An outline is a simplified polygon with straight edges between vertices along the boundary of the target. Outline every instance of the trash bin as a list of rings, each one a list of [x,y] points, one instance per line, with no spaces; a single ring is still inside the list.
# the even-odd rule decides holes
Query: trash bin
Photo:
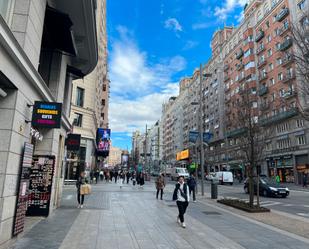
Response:
[[[211,199],[217,199],[218,195],[218,186],[216,182],[212,181],[211,184]]]

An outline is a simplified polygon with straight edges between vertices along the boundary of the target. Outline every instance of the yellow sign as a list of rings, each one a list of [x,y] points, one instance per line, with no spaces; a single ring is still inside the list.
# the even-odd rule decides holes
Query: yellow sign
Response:
[[[177,153],[176,155],[176,159],[177,161],[187,159],[189,158],[189,151],[188,149]]]

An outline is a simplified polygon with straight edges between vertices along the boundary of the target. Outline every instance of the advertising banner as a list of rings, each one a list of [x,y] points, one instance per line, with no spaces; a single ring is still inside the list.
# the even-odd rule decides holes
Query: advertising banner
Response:
[[[110,141],[111,131],[110,129],[98,128],[97,131],[96,139],[97,147],[97,155],[102,156],[107,156],[109,155],[110,145]]]
[[[66,141],[66,144],[67,150],[74,151],[78,151],[80,149],[81,135],[79,134],[68,134]]]
[[[213,136],[213,134],[209,132],[204,132],[203,135],[203,141],[204,143],[208,143],[211,139]]]
[[[177,153],[176,156],[176,160],[179,160],[177,161],[187,159],[189,158],[189,151],[188,149]]]
[[[45,102],[35,101],[33,108],[32,119],[32,126],[36,128],[60,128],[61,122],[61,117],[62,105],[61,103],[51,102]]]

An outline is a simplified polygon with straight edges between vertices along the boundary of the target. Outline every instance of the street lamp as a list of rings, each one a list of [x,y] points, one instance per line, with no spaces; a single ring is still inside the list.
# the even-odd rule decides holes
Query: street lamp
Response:
[[[201,178],[201,191],[203,197],[204,195],[204,159],[203,140],[203,123],[202,106],[202,102],[203,90],[202,83],[203,77],[206,78],[208,78],[212,76],[212,74],[203,74],[202,69],[202,64],[200,64],[200,68],[199,83],[200,87],[199,96],[199,102],[192,102],[191,105],[199,105],[199,127],[200,145],[200,157],[201,173],[202,171]]]

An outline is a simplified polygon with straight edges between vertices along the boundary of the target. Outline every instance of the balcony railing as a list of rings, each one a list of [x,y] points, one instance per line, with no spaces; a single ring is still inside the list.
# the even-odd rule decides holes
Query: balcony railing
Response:
[[[290,118],[297,115],[298,113],[298,112],[297,108],[290,108],[292,109],[279,113],[278,114],[271,117],[261,118],[259,121],[261,125],[267,125],[279,122],[286,119]]]
[[[264,51],[265,50],[265,46],[263,44],[261,45],[257,48],[256,53],[257,55]]]
[[[247,130],[246,128],[238,128],[240,129],[236,129],[225,133],[225,135],[227,138],[236,137],[241,135],[245,133]]]
[[[286,39],[283,43],[280,44],[280,49],[278,50],[283,51],[284,51],[291,47],[293,43],[292,39],[290,38]]]
[[[292,80],[295,79],[295,74],[291,73],[288,73],[290,74],[285,75],[282,80],[283,83],[287,83]]]
[[[281,36],[283,36],[286,32],[286,30],[287,32],[290,28],[289,24],[284,24],[286,25],[282,25],[284,26],[278,30],[280,31],[277,33]]]
[[[283,96],[285,99],[288,99],[297,95],[297,92],[294,90],[290,90],[286,92]]]
[[[259,96],[261,96],[265,95],[268,91],[268,87],[266,86],[264,86],[260,88],[258,92]]]
[[[244,64],[240,63],[239,65],[238,63],[236,67],[238,71],[242,70],[244,68]]]
[[[255,42],[259,42],[264,36],[265,35],[264,31],[261,30],[261,32],[260,30],[256,37]]]
[[[263,73],[265,74],[260,75],[258,79],[260,82],[268,78],[268,77],[267,73]]]
[[[290,63],[294,61],[294,57],[292,55],[288,55],[284,57],[282,61],[282,65],[281,63],[282,66],[286,66],[290,64]]]
[[[267,63],[267,61],[265,59],[260,61],[257,63],[258,68],[259,68],[266,65]]]
[[[238,59],[239,60],[244,54],[243,50],[241,48],[240,50],[237,54],[236,52],[236,59]]]
[[[285,9],[282,9],[279,13],[276,18],[276,21],[281,22],[289,13],[289,9],[287,8],[283,8]]]

